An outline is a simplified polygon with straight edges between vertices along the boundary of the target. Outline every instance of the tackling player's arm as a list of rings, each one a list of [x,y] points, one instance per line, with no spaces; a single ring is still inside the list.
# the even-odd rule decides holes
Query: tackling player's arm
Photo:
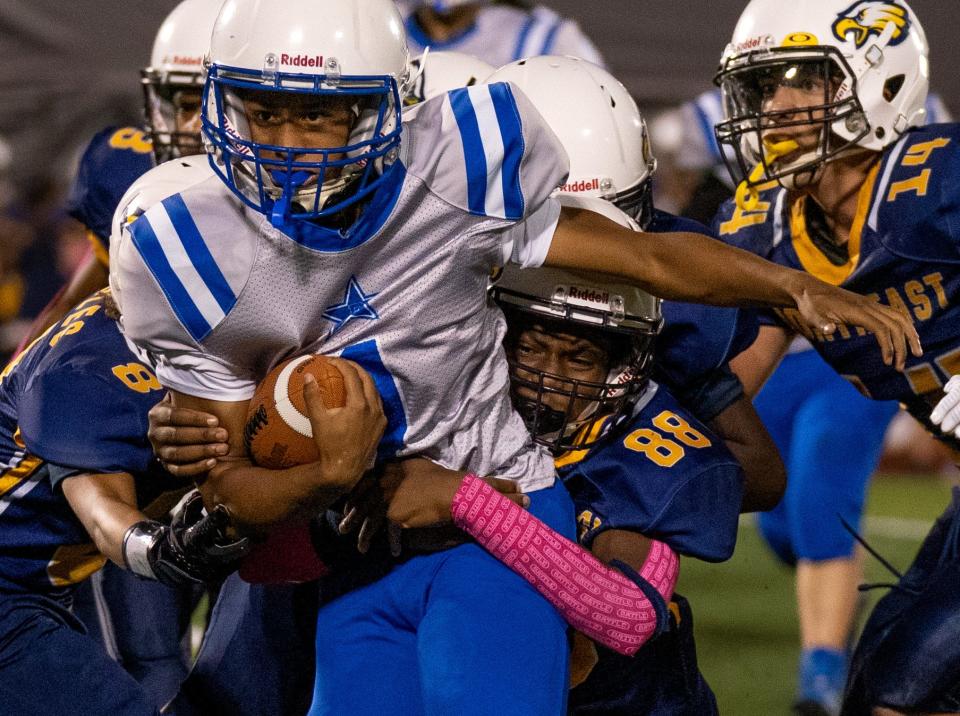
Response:
[[[63,494],[101,553],[121,567],[126,567],[122,552],[123,538],[127,530],[136,523],[147,518],[137,507],[133,475],[123,474],[84,474],[68,477],[61,482]]]
[[[743,468],[744,476],[744,490],[740,512],[766,511],[774,508],[782,499],[786,486],[786,471],[777,448],[753,407],[749,397],[743,395],[707,423],[709,427],[716,432]]]
[[[369,468],[386,424],[381,402],[372,379],[367,373],[349,361],[333,359],[343,375],[347,399],[344,407],[328,409],[324,406],[319,387],[311,376],[306,376],[304,393],[307,409],[320,456],[319,461],[282,470],[272,470],[252,465],[242,438],[250,401],[223,402],[199,398],[172,390],[172,406],[195,411],[189,414],[208,413],[216,418],[218,428],[212,428],[217,435],[226,438],[226,453],[215,458],[215,464],[198,483],[207,505],[224,505],[237,524],[254,529],[278,523],[295,516],[311,516],[351,490]],[[165,460],[172,454],[161,450],[160,457]]]
[[[101,553],[117,564],[141,576],[173,585],[219,581],[235,569],[239,560],[247,552],[247,541],[230,538],[226,532],[229,521],[224,511],[203,515],[199,508],[199,500],[187,500],[168,526],[150,519],[138,509],[134,477],[127,473],[98,474],[82,473],[67,477],[60,483],[64,496]]]
[[[861,327],[875,334],[886,364],[903,369],[909,349],[916,356],[922,355],[918,334],[910,319],[897,311],[867,298],[824,283],[808,274],[778,266],[749,253],[700,234],[688,233],[637,233],[593,212],[564,207],[544,264],[551,267],[594,271],[623,278],[656,295],[669,299],[721,305],[755,305],[775,307],[795,307],[815,334],[832,334],[840,323]]]
[[[449,519],[505,565],[518,573],[554,605],[574,628],[619,653],[632,654],[660,628],[678,575],[679,557],[666,545],[625,530],[606,530],[604,539],[596,538],[597,556],[577,543],[569,540],[523,509],[518,493],[508,493],[496,478],[478,479],[476,475],[450,470],[427,460],[415,459],[399,463],[398,479],[389,496],[388,518],[405,526],[421,526]],[[545,565],[544,572],[558,574],[580,573],[598,589],[585,594],[577,584],[563,580],[544,580],[525,566],[531,563]],[[623,631],[611,627],[602,614],[614,604],[636,615],[636,619],[625,619]],[[437,505],[435,510],[423,510],[424,501]],[[411,515],[426,516],[428,522],[422,523]],[[437,484],[446,485],[436,491]]]
[[[730,366],[743,385],[746,396],[751,399],[757,395],[764,384],[774,371],[787,351],[794,336],[787,330],[778,326],[764,325],[759,328],[758,336],[751,346],[730,361]]]

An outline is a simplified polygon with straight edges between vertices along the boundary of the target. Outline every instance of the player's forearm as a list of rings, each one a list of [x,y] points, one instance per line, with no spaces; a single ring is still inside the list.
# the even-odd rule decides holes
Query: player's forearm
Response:
[[[312,463],[281,470],[275,470],[258,467],[243,459],[223,459],[208,475],[199,488],[208,506],[221,504],[226,507],[232,519],[238,526],[257,531],[294,518],[308,518],[330,505],[349,491],[362,475],[351,475],[335,473],[317,463]]]
[[[133,525],[148,518],[136,507],[132,484],[133,478],[128,475],[80,475],[64,479],[63,491],[74,512],[85,528],[99,551],[106,557],[122,567],[126,567],[123,555],[123,540],[128,529]],[[129,481],[130,485],[120,484]]]
[[[742,396],[718,415],[708,424],[724,441],[727,447],[741,465],[744,475],[744,489],[741,513],[773,509],[782,499],[786,486],[786,472],[777,448],[747,396]]]
[[[127,568],[123,553],[123,546],[124,536],[131,526],[148,519],[141,511],[127,507],[126,509],[116,504],[116,510],[109,514],[105,511],[103,518],[97,522],[91,535],[99,551],[106,557],[121,567]]]
[[[747,252],[702,235],[692,234],[644,234],[641,240],[652,244],[641,253],[637,251],[627,263],[634,273],[652,272],[656,284],[665,286],[670,295],[654,290],[655,294],[670,298],[708,304],[730,306],[754,305],[776,307],[794,307],[810,282],[817,280],[806,274],[776,265]],[[684,267],[682,272],[677,270],[677,264]]]
[[[581,546],[565,538],[475,476],[467,475],[453,502],[452,511],[455,523],[498,559],[526,580],[551,603],[574,628],[598,642],[622,654],[633,654],[666,624],[666,603],[672,595],[678,575],[679,563],[677,555],[663,543],[651,541],[639,571],[621,562],[613,562],[617,569],[605,565]]]
[[[564,208],[546,263],[554,267],[594,271],[617,276],[665,299],[729,306],[755,305],[779,307],[795,305],[812,278],[802,273],[778,266],[749,253],[700,234],[682,232],[637,234],[589,211]]]

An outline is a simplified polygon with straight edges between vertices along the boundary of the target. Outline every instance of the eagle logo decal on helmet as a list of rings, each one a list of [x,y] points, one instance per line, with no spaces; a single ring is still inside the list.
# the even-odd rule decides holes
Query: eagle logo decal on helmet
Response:
[[[911,23],[909,13],[905,7],[893,2],[878,2],[871,0],[864,0],[854,4],[839,14],[832,27],[835,37],[842,41],[852,40],[858,49],[863,47],[871,36],[880,36],[891,22],[895,28],[888,44],[897,45],[907,38]]]

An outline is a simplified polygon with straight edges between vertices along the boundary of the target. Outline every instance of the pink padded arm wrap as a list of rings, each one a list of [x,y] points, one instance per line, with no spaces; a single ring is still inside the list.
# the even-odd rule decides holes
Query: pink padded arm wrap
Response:
[[[525,579],[556,607],[571,625],[594,640],[622,654],[633,655],[657,630],[656,610],[640,588],[620,572],[602,563],[581,546],[568,540],[474,475],[466,475],[452,503],[452,515],[455,523],[498,559]],[[671,549],[661,542],[653,541],[640,574],[667,602],[671,597],[679,574],[679,559]]]

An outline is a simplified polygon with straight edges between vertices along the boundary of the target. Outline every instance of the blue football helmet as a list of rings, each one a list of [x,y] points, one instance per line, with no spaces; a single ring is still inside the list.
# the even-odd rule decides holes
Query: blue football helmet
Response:
[[[373,193],[386,180],[398,155],[401,135],[401,98],[408,76],[408,56],[402,20],[392,0],[326,0],[321,5],[309,0],[275,0],[267,4],[251,0],[227,0],[222,8],[212,35],[202,112],[203,131],[215,172],[245,204],[269,216],[276,227],[288,227],[290,220],[337,220],[343,228],[354,223],[345,212]],[[311,114],[345,110],[352,114],[349,138],[343,146],[297,146],[257,143],[250,128],[248,103],[252,101],[277,107],[308,107]]]

